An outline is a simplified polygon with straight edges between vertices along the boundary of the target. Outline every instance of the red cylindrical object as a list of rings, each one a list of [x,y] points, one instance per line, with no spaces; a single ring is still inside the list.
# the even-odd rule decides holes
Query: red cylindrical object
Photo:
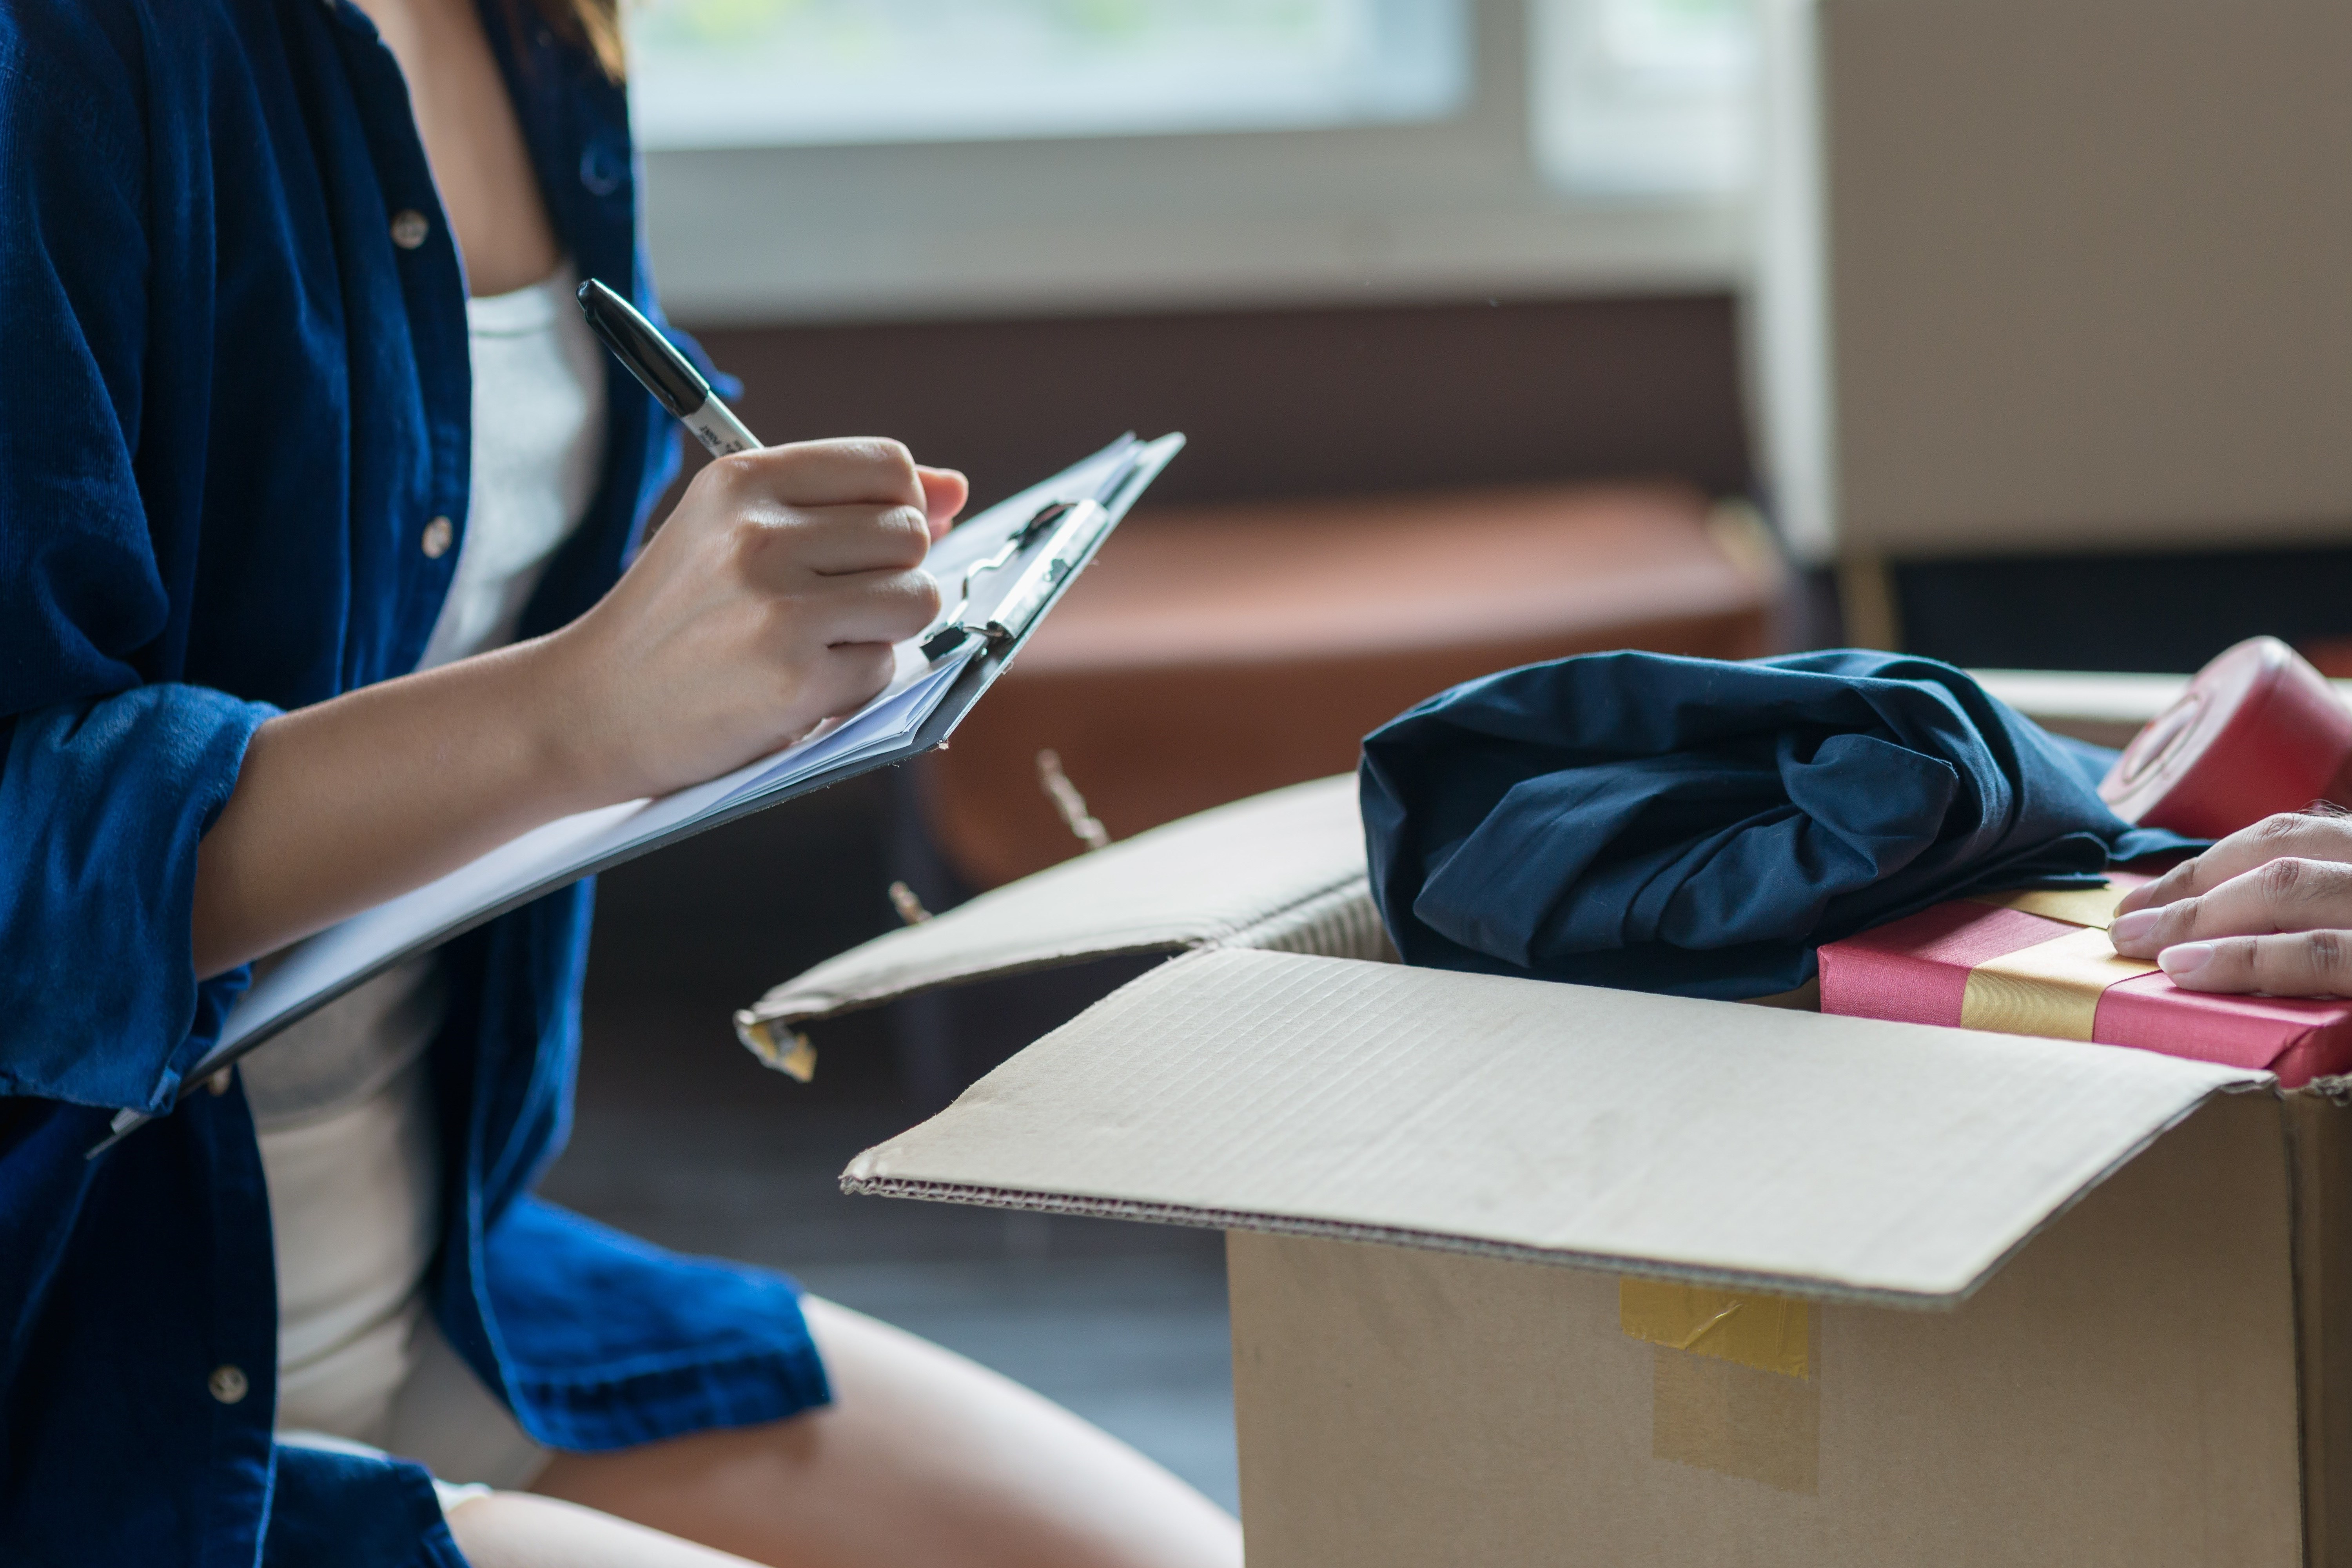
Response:
[[[2352,710],[2310,664],[2275,637],[2257,637],[2228,648],[2200,671],[2180,699],[2140,731],[2103,781],[2098,793],[2123,819],[2205,838],[2219,838],[2275,813],[2297,811],[2322,800],[2352,807]]]

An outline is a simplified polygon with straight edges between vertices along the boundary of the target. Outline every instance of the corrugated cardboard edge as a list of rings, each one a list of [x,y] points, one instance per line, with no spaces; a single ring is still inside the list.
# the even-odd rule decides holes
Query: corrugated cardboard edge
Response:
[[[1110,958],[1230,949],[1267,951],[1390,963],[1398,961],[1364,875],[1354,875],[1301,896],[1296,901],[1236,929],[1200,935],[1156,938],[1120,943],[1075,944],[1010,962],[961,970],[917,984],[881,984],[824,991],[800,988],[800,982],[788,982],[738,1015],[738,1029],[754,1025],[792,1028],[937,990]]]
[[[1221,949],[1249,949],[1385,962],[1396,960],[1360,859],[1344,871],[1311,878],[1239,921],[1171,906],[1159,921],[1131,921],[1113,933],[1066,933],[999,958],[939,963],[924,973],[921,961],[891,963],[891,955],[937,938],[938,932],[965,922],[1022,918],[1018,911],[1052,899],[1073,874],[1097,876],[1107,861],[1083,857],[995,890],[920,926],[879,936],[772,988],[734,1017],[742,1042],[763,1058],[781,1045],[780,1037],[805,1025],[931,991],[1100,960]],[[1104,852],[1130,859],[1134,877],[1150,879],[1154,859],[1216,831],[1215,818],[1293,809],[1310,792],[1332,798],[1316,812],[1345,810],[1351,832],[1356,822],[1352,775],[1341,775],[1268,793],[1141,834]]]
[[[804,987],[799,980],[784,983],[734,1016],[735,1027],[744,1045],[763,1055],[768,1042],[752,1038],[752,1032],[785,1032],[909,997],[985,981],[1055,969],[1107,959],[1174,954],[1221,943],[1218,938],[1183,939],[1151,938],[1125,942],[1075,946],[1034,953],[1018,960],[965,969],[911,983],[884,983],[822,989]]]
[[[2304,1523],[2307,1563],[2313,1568],[2352,1563],[2352,1339],[2336,1321],[2352,1296],[2352,1233],[2344,1221],[2346,1186],[2352,1173],[2352,1078],[2320,1079],[2285,1096],[2294,1215],[2296,1318],[2304,1468]]]
[[[1352,877],[1227,935],[1192,945],[1276,952],[1391,963],[1400,961],[1371,894],[1368,877]]]
[[[1957,1292],[1939,1294],[1858,1287],[1832,1280],[1694,1266],[1631,1255],[1574,1252],[1433,1232],[1248,1210],[1210,1208],[1077,1194],[1058,1194],[857,1174],[859,1161],[845,1171],[838,1184],[845,1194],[907,1198],[986,1207],[1404,1247],[1544,1265],[1794,1296],[1807,1300],[1935,1311],[1958,1307],[2083,1199],[2221,1094],[2265,1093],[2288,1098],[2268,1079],[2217,1088],[2156,1128],[2074,1190]]]

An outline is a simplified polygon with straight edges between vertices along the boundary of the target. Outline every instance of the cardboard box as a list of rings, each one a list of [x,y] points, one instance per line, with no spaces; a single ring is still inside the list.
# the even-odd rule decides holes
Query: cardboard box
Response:
[[[1350,781],[1337,779],[1224,808],[1045,873],[832,961],[745,1012],[746,1033],[766,1040],[907,988],[1106,951],[1181,952],[983,1078],[944,1113],[858,1157],[843,1179],[850,1192],[1222,1227],[1228,1233],[1244,1521],[1251,1568],[1435,1564],[1990,1564],[2273,1565],[2352,1563],[2352,1356],[2341,1328],[2351,1279],[2352,1138],[2334,1084],[2285,1092],[2263,1071],[2091,1045],[1402,967],[1314,952],[1320,932],[1360,941],[1362,862]],[[1103,935],[1086,934],[1088,905],[1116,912]]]
[[[2281,1095],[2264,1075],[2138,1052],[1296,955],[1215,951],[1182,958],[1134,983],[975,1085],[946,1113],[858,1157],[847,1191],[1225,1227],[1229,1236],[1244,1520],[1251,1566],[1479,1563],[2291,1565],[2347,1556],[2340,1466],[2347,1358],[2330,1335],[2344,1269],[2345,1110],[2321,1095]]]

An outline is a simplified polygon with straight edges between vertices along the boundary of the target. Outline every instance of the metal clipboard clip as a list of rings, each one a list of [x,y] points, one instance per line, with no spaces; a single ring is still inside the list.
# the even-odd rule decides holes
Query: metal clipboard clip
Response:
[[[1108,506],[1137,469],[1132,458],[1113,473],[1095,498],[1048,502],[993,554],[971,567],[965,574],[958,604],[945,623],[922,641],[919,651],[933,664],[975,637],[996,648],[1011,644],[1025,632],[1062,583],[1076,572],[1114,521]],[[1009,572],[1016,574],[984,620],[971,620],[974,593],[986,580]]]

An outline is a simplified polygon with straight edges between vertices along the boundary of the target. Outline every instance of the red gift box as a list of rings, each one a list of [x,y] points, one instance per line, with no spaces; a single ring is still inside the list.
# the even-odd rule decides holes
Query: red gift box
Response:
[[[1827,1013],[2085,1040],[2273,1072],[2286,1088],[2352,1070],[2352,1002],[2216,994],[2182,991],[2151,963],[2116,957],[2105,933],[2116,900],[2142,878],[2118,875],[2104,891],[2014,893],[1951,901],[1820,949],[1821,1009]]]

